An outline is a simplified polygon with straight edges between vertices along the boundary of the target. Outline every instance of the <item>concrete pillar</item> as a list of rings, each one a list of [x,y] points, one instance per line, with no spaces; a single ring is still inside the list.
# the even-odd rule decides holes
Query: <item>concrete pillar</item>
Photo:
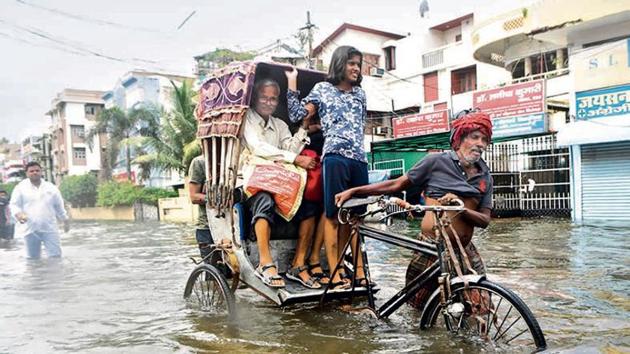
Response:
[[[563,49],[557,49],[556,52],[556,70],[559,70],[563,68],[564,64],[564,53]]]
[[[525,58],[524,59],[524,76],[530,76],[532,73],[532,64],[531,57],[527,57]]]

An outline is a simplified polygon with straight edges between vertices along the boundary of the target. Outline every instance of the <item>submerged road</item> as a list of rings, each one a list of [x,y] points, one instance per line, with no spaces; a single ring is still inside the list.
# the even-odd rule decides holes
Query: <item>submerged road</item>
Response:
[[[188,257],[197,253],[192,228],[162,223],[84,222],[74,224],[71,232],[62,236],[64,258],[60,260],[26,261],[23,240],[0,243],[0,353],[67,352],[92,353],[151,353],[224,352],[295,353],[302,352],[395,353],[423,351],[448,353],[473,350],[461,342],[443,335],[419,331],[417,313],[406,305],[386,321],[378,321],[366,316],[342,312],[332,305],[322,310],[309,305],[278,309],[250,290],[237,291],[238,322],[234,325],[200,314],[188,307],[182,297],[184,285],[193,265]],[[630,351],[630,228],[574,226],[567,222],[550,219],[520,220],[496,220],[488,229],[477,233],[475,241],[488,266],[490,279],[505,285],[519,294],[536,315],[545,333],[550,351],[572,353]],[[410,253],[371,241],[368,245],[374,277],[382,289],[378,296],[381,301],[402,287]],[[392,228],[412,237],[417,231],[418,225],[397,221]]]

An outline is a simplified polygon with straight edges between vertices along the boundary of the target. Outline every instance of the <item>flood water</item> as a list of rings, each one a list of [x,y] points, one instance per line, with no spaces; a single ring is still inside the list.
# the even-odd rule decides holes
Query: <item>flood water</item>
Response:
[[[279,309],[250,290],[237,290],[238,319],[235,324],[205,316],[188,307],[182,297],[185,282],[194,265],[187,257],[198,254],[192,231],[187,226],[160,223],[86,222],[74,224],[71,232],[62,236],[64,259],[58,260],[26,261],[23,240],[0,244],[0,353],[57,352],[102,353],[186,353],[190,352],[225,353],[332,353],[473,352],[472,348],[455,339],[418,330],[419,315],[405,305],[385,322],[367,316],[342,312],[334,304],[322,309],[307,305]],[[530,307],[544,330],[550,352],[582,353],[587,352],[630,352],[630,229],[580,226],[553,219],[507,220],[496,219],[488,229],[477,234],[475,242],[486,262],[490,279],[506,286],[518,293]],[[409,252],[371,241],[368,245],[372,273],[382,289],[377,300],[382,302],[403,286]],[[397,220],[392,229],[412,236],[419,225]]]

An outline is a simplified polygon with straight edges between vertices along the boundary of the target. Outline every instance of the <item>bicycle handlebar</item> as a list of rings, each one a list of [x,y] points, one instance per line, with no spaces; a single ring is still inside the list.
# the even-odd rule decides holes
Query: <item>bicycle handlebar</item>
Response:
[[[464,211],[464,202],[459,199],[454,199],[451,201],[457,203],[457,205],[415,205],[396,197],[391,197],[387,199],[382,196],[378,197],[361,198],[355,198],[345,201],[339,211],[338,216],[340,223],[345,224],[349,221],[350,211],[351,208],[371,204],[378,202],[381,207],[376,210],[368,211],[360,215],[355,215],[361,219],[369,215],[373,215],[387,210],[387,206],[394,205],[404,209],[403,213],[409,211],[423,212],[427,211],[432,212],[455,211]],[[383,219],[402,212],[398,211],[396,212],[390,213],[381,219]]]
[[[451,201],[457,203],[457,205],[415,205],[408,203],[408,202],[396,197],[391,197],[384,202],[389,205],[395,205],[400,207],[406,210],[419,212],[424,211],[460,211],[464,210],[464,202],[459,199],[454,199]]]

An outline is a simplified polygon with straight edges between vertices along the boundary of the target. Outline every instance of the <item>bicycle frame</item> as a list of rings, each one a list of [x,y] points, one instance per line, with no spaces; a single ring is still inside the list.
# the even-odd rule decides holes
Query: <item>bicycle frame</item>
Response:
[[[361,249],[363,267],[368,285],[368,306],[378,318],[386,318],[394,312],[410,299],[427,283],[433,281],[438,282],[443,305],[450,296],[450,281],[462,281],[466,284],[470,281],[479,281],[483,276],[477,276],[468,261],[467,256],[463,255],[465,265],[475,276],[464,276],[449,239],[447,228],[450,228],[453,232],[461,251],[463,247],[456,232],[452,227],[450,218],[445,211],[463,211],[463,203],[456,207],[448,206],[433,206],[425,207],[406,205],[405,210],[410,211],[427,211],[433,215],[435,222],[434,230],[436,234],[435,242],[426,242],[409,238],[363,225],[363,220],[366,216],[375,214],[385,210],[385,207],[359,215],[351,215],[349,211],[351,207],[361,205],[361,203],[346,203],[340,211],[340,222],[352,224],[352,235],[344,246],[342,254],[345,254],[352,241],[356,241],[356,249]],[[378,308],[376,308],[372,290],[368,258],[365,249],[365,241],[366,237],[427,255],[437,257],[437,261],[432,264],[391,298]],[[457,278],[451,280],[451,274],[448,270],[447,263],[449,268],[455,270]],[[321,296],[320,304],[324,302],[327,293],[328,287]],[[357,268],[357,257],[353,254],[353,269]],[[356,272],[353,272],[353,290],[355,286]],[[364,202],[370,205],[376,199],[369,199]],[[337,268],[343,263],[343,258],[338,261]],[[395,212],[387,214],[384,218],[399,213]],[[336,274],[336,268],[331,275],[331,279]]]

